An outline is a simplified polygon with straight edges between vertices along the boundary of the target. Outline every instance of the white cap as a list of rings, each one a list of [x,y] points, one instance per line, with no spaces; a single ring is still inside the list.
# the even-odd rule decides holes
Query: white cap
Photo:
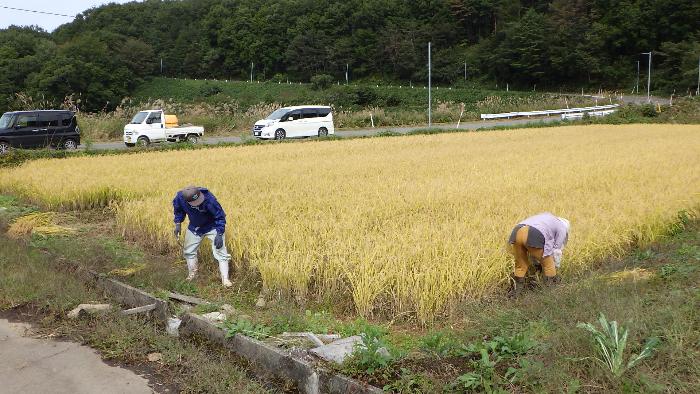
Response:
[[[569,220],[566,219],[562,217],[557,217],[559,221],[563,223],[566,229],[567,233],[570,231],[570,224]]]

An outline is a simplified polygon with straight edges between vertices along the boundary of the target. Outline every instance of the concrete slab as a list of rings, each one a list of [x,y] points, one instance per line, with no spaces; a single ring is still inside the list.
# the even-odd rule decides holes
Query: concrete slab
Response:
[[[26,324],[12,323],[0,318],[0,374],[1,392],[14,393],[31,393],[80,394],[84,393],[121,394],[131,393],[140,394],[153,393],[146,379],[126,369],[110,366],[104,363],[97,352],[87,347],[75,343],[31,338],[23,336],[30,327]]]
[[[352,354],[356,345],[362,343],[362,340],[360,336],[352,336],[350,337],[338,340],[327,345],[321,346],[310,350],[311,353],[325,360],[335,362],[341,365],[349,355]]]

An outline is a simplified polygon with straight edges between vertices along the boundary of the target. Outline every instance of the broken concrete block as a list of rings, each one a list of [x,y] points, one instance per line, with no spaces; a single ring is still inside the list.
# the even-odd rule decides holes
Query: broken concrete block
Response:
[[[169,298],[172,299],[188,303],[195,305],[207,305],[211,303],[207,301],[196,297],[179,294],[180,293],[169,292]]]
[[[334,341],[341,339],[341,336],[338,334],[316,334],[317,339],[318,338],[326,344],[328,344]]]
[[[320,346],[324,346],[325,344],[318,336],[311,332],[295,332],[291,333],[285,332],[280,335],[284,338],[305,338],[312,342],[315,346],[319,347]]]
[[[210,312],[212,313],[203,314],[202,317],[211,323],[216,324],[224,322],[226,320],[226,316],[224,313],[218,312]]]
[[[152,304],[139,307],[124,310],[120,314],[127,316],[140,313],[149,312],[156,309],[157,305],[155,304]]]
[[[350,337],[338,340],[327,345],[321,346],[310,350],[311,353],[325,360],[335,362],[341,365],[349,355],[353,353],[356,345],[362,343],[362,340],[360,336],[352,336]]]
[[[238,314],[238,311],[232,306],[228,304],[223,304],[220,309],[226,316],[230,317],[234,316]]]
[[[326,344],[318,338],[314,333],[309,332],[307,333],[306,334],[307,338],[311,341],[317,346],[323,346]]]
[[[79,317],[83,313],[90,313],[90,314],[110,311],[113,307],[109,304],[80,304],[75,308],[68,313],[67,317],[71,319],[75,319]]]
[[[149,362],[154,362],[161,361],[162,359],[162,354],[160,353],[151,353],[147,355],[147,358]]]

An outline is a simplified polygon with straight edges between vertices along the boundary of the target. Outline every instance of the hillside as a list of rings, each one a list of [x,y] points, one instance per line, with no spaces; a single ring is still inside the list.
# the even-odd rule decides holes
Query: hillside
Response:
[[[314,76],[327,75],[333,80],[345,80],[346,70],[350,80],[393,81],[394,85],[424,84],[427,77],[427,42],[433,43],[433,78],[437,84],[454,85],[468,80],[483,86],[510,85],[513,89],[536,90],[620,89],[629,92],[635,84],[637,61],[644,65],[648,58],[640,53],[653,50],[652,90],[685,94],[696,86],[698,55],[700,51],[700,3],[692,0],[637,0],[628,2],[544,0],[441,0],[437,1],[379,0],[316,1],[304,0],[201,0],[161,1],[155,0],[92,8],[51,34],[26,28],[12,28],[0,31],[0,107],[22,107],[30,96],[35,104],[40,98],[46,106],[62,104],[66,96],[74,95],[70,103],[89,111],[114,108],[124,96],[130,95],[145,77],[158,76],[238,80],[249,80],[252,66],[253,80],[308,81]],[[18,101],[17,92],[27,95]]]

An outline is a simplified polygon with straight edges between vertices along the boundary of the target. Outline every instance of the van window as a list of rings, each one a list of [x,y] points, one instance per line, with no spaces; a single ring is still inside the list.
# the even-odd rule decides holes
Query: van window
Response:
[[[289,108],[281,108],[275,111],[266,118],[266,120],[278,120],[280,119],[289,112]]]
[[[318,110],[314,108],[315,109],[304,109],[303,112],[303,118],[306,119],[310,118],[314,118],[318,117]]]
[[[284,116],[283,120],[285,121],[289,121],[296,120],[300,119],[301,115],[301,110],[295,110],[288,113],[288,114]]]
[[[152,113],[149,117],[148,119],[150,120],[152,124],[160,124],[161,122],[161,113]]]
[[[0,119],[0,129],[6,129],[11,127],[13,122],[13,114],[9,113],[4,113]]]
[[[36,127],[38,126],[38,122],[37,115],[35,114],[20,114],[17,119],[17,120],[16,124],[21,127]]]
[[[41,127],[57,127],[58,125],[59,119],[58,119],[60,115],[55,113],[40,112],[38,116],[38,125]]]
[[[131,122],[131,124],[140,124],[145,120],[149,113],[145,111],[143,111],[138,113],[134,116],[134,117]]]
[[[331,111],[331,109],[329,108],[321,108],[317,111],[319,112],[319,117],[325,117],[329,115]]]
[[[61,115],[61,125],[64,126],[70,126],[72,123],[74,115],[69,113],[66,113]]]

